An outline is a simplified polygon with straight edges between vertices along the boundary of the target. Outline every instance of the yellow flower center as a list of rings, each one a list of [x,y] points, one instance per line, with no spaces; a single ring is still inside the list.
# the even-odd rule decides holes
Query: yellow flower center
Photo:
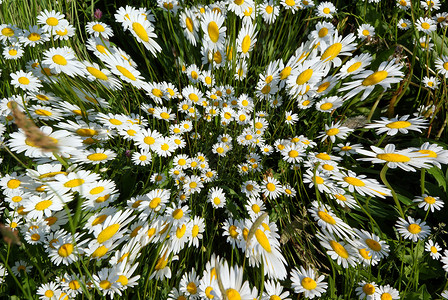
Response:
[[[361,249],[358,250],[359,253],[364,259],[369,260],[373,257],[372,256],[368,254],[371,253],[365,248]]]
[[[80,284],[77,280],[73,280],[69,282],[69,288],[72,290],[76,290],[80,288]]]
[[[116,68],[122,75],[129,79],[133,81],[136,81],[137,80],[135,76],[128,70],[125,68],[121,66],[117,65]]]
[[[263,248],[266,251],[270,253],[272,250],[271,251],[271,246],[268,239],[266,235],[261,229],[257,229],[255,233],[255,236],[258,242]]]
[[[179,240],[181,238],[185,235],[186,229],[186,227],[184,223],[182,226],[177,228],[176,231],[176,236]]]
[[[430,28],[430,24],[426,22],[423,22],[421,25],[423,29],[428,30]]]
[[[323,9],[323,13],[325,14],[329,14],[330,12],[330,8],[326,7]]]
[[[329,136],[333,136],[338,134],[341,131],[337,128],[332,128],[328,130],[327,130],[326,134]]]
[[[226,290],[226,295],[228,300],[241,300],[241,297],[238,291],[234,289],[230,288]]]
[[[107,159],[109,157],[104,153],[93,153],[95,154],[91,154],[87,156],[87,160],[88,159],[92,161],[99,161]]]
[[[367,295],[373,295],[375,291],[375,287],[371,284],[365,284],[362,289],[363,289],[363,292]]]
[[[268,191],[272,192],[276,190],[276,188],[275,184],[268,182],[270,183],[267,183],[266,187]]]
[[[273,11],[273,7],[269,5],[267,6],[266,6],[265,10],[267,14],[271,14]]]
[[[93,67],[88,66],[86,69],[91,75],[98,79],[106,81],[108,80],[108,77],[101,71],[100,70]]]
[[[302,279],[301,282],[302,287],[308,290],[314,290],[317,286],[317,285],[316,281],[309,277],[306,277]]]
[[[309,81],[313,74],[313,70],[312,69],[308,69],[304,71],[297,77],[296,82],[297,85],[302,85]]]
[[[112,285],[110,281],[106,280],[102,280],[99,285],[101,289],[106,290],[110,288],[111,288]]]
[[[432,205],[433,204],[437,201],[436,200],[434,197],[428,196],[424,198],[424,202],[425,202]]]
[[[396,121],[394,122],[393,122],[386,124],[386,127],[395,129],[406,128],[412,125],[410,122],[406,121]]]
[[[47,297],[50,298],[54,296],[54,292],[52,290],[48,290],[43,294]]]
[[[365,28],[362,32],[363,35],[365,36],[369,36],[370,34],[371,33],[367,30]]]
[[[324,38],[323,37],[327,36],[329,30],[326,28],[325,27],[321,28],[318,32],[319,39],[320,38]]]
[[[343,180],[351,185],[356,186],[365,186],[365,183],[361,180],[354,177],[343,177]]]
[[[330,225],[334,225],[336,224],[336,220],[330,215],[327,212],[323,211],[318,211],[318,215],[320,219],[327,223],[332,224]]]
[[[183,213],[182,209],[177,209],[173,211],[172,216],[174,219],[178,220],[182,218],[184,213]]]
[[[95,31],[100,32],[104,32],[105,30],[105,28],[100,24],[94,24],[96,25],[92,26],[92,29]]]
[[[238,236],[237,227],[233,225],[232,224],[229,228],[229,233],[232,238],[236,239]]]
[[[365,241],[369,248],[372,249],[372,250],[377,252],[381,250],[382,248],[381,244],[376,241],[372,239],[366,239]]]
[[[207,31],[208,29],[208,34],[210,38],[213,43],[217,43],[217,42],[219,39],[219,29],[216,23],[217,22],[212,21],[208,24]]]
[[[386,292],[386,293],[381,294],[380,299],[381,300],[391,300],[393,299],[391,295],[391,294]]]
[[[408,231],[412,234],[416,234],[420,233],[422,229],[418,224],[414,223],[412,224],[411,224],[407,227]]]
[[[70,243],[66,243],[59,247],[58,252],[58,254],[62,257],[68,257],[73,252],[74,248],[72,244]]]
[[[329,160],[331,159],[329,155],[325,153],[320,153],[316,155],[316,158],[324,160]]]
[[[46,24],[50,26],[55,26],[59,24],[59,20],[57,18],[53,17],[49,17],[46,21]]]
[[[10,37],[14,36],[15,33],[13,29],[8,27],[6,27],[1,30],[1,34],[5,36]]]
[[[437,253],[438,251],[436,247],[435,246],[431,246],[430,251],[433,253]]]
[[[149,37],[146,30],[145,29],[140,23],[136,22],[135,21],[132,25],[132,28],[133,30],[139,38],[145,42],[147,42],[149,41]]]
[[[12,179],[8,181],[7,186],[10,189],[14,189],[18,188],[21,184],[21,181],[16,179]]]
[[[362,85],[364,86],[368,86],[375,85],[387,78],[388,74],[388,72],[383,70],[382,71],[378,71],[373,73],[363,80]]]
[[[52,200],[44,200],[39,202],[35,205],[35,209],[39,211],[42,211],[46,209],[53,204]]]
[[[330,61],[337,57],[342,49],[342,44],[340,43],[334,43],[334,44],[328,47],[324,52],[321,57],[321,60],[324,61]]]
[[[63,66],[67,65],[67,60],[61,55],[60,55],[57,54],[52,57],[53,62],[59,65],[65,65]]]
[[[362,63],[363,62],[357,62],[353,64],[347,69],[348,74],[349,73],[353,72],[355,71],[361,67]]]
[[[384,160],[390,162],[407,162],[411,160],[410,157],[401,154],[389,153],[385,153],[383,154],[378,154],[375,156],[379,159]]]
[[[329,243],[332,249],[341,257],[345,259],[346,259],[350,256],[349,255],[346,249],[339,243],[333,240],[329,242]]]
[[[85,137],[91,137],[97,134],[97,131],[93,129],[87,128],[81,128],[77,130],[76,129],[76,133],[80,136]]]
[[[64,187],[71,188],[77,187],[83,184],[86,181],[83,179],[74,179],[70,180],[65,183],[64,182]]]
[[[116,234],[120,227],[120,224],[113,224],[111,225],[110,225],[104,229],[98,234],[97,241],[101,244],[105,242],[111,238]]]

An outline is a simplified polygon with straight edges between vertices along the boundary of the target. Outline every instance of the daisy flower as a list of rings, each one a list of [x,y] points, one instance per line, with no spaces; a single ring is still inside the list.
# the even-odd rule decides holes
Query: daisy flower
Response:
[[[215,51],[224,47],[224,43],[226,34],[226,27],[222,25],[225,23],[225,17],[220,13],[216,11],[207,11],[203,16],[201,24],[201,27],[204,33],[204,41],[208,46],[210,50]],[[245,2],[244,0],[241,2]]]
[[[23,273],[24,274],[29,274],[32,268],[28,263],[22,260],[19,260],[15,262],[14,266],[11,267],[12,273],[18,277],[21,277]],[[3,275],[0,270],[0,277],[2,278],[5,277],[1,275]],[[0,267],[1,269],[1,265]]]
[[[25,46],[35,47],[37,45],[42,44],[45,42],[49,41],[50,39],[49,35],[45,33],[43,29],[39,28],[35,24],[34,26],[30,25],[28,30],[24,30],[23,33],[19,38],[21,43]]]
[[[340,143],[336,145],[338,146],[333,147],[333,150],[339,152],[337,153],[341,156],[350,156],[353,154],[357,153],[357,152],[358,149],[362,149],[362,145],[360,144],[353,144],[353,145],[349,142],[344,143],[346,144]]]
[[[394,168],[398,167],[406,171],[416,172],[415,171],[414,167],[419,168],[427,168],[429,167],[426,162],[421,153],[411,151],[413,149],[396,150],[394,144],[389,144],[383,149],[379,148],[375,146],[371,146],[372,151],[362,149],[358,150],[358,153],[369,157],[363,158],[356,159],[362,161],[370,161],[373,163],[386,163],[389,168]]]
[[[352,51],[356,49],[355,36],[353,33],[351,33],[344,37],[340,35],[337,30],[333,35],[329,37],[328,43],[320,45],[320,48],[322,52],[320,59],[321,62],[325,63],[326,69],[327,71],[333,64],[336,68],[342,64],[342,60],[338,56],[352,56]]]
[[[406,19],[400,19],[397,24],[398,28],[401,30],[406,30],[410,29],[412,25],[411,21],[410,21]]]
[[[135,165],[139,165],[144,166],[151,164],[152,160],[152,157],[150,152],[148,151],[142,151],[138,152],[134,152],[132,155],[132,160]]]
[[[349,99],[353,97],[359,93],[359,92],[364,91],[360,99],[363,100],[372,92],[376,85],[380,85],[385,91],[389,88],[392,83],[397,83],[401,81],[404,73],[399,70],[403,67],[399,64],[394,62],[396,61],[392,60],[388,62],[386,61],[382,62],[376,71],[367,70],[362,72],[358,75],[352,77],[353,81],[346,83],[345,82],[343,87],[338,90],[343,91],[349,91],[344,97],[344,99]]]
[[[369,37],[370,38],[374,36],[375,34],[375,29],[372,25],[368,24],[363,24],[357,29],[358,37],[362,40],[364,40]]]
[[[336,13],[337,10],[335,6],[330,2],[321,2],[316,8],[316,13],[318,17],[332,18],[334,13]]]
[[[437,23],[432,19],[428,17],[421,17],[416,21],[415,25],[417,30],[423,32],[427,34],[429,34],[437,29]]]
[[[276,299],[285,300],[290,300],[292,299],[288,297],[290,292],[286,291],[283,292],[283,285],[278,282],[273,281],[275,280],[267,280],[266,282],[265,280],[264,288],[265,290],[261,299],[264,300]]]
[[[421,133],[421,129],[427,129],[428,121],[420,117],[409,119],[409,115],[405,115],[401,117],[396,116],[395,118],[389,119],[385,117],[381,117],[382,121],[376,121],[373,123],[365,125],[365,128],[377,128],[376,133],[379,135],[385,133],[388,135],[393,136],[399,132],[405,134],[407,134],[409,130],[416,131]]]
[[[299,270],[296,268],[291,271],[291,279],[292,283],[291,287],[294,288],[295,293],[304,293],[305,298],[313,299],[315,297],[321,297],[324,292],[325,294],[328,284],[323,280],[325,279],[324,275],[320,275],[318,278],[315,272],[311,268],[305,269],[302,265]]]
[[[430,196],[426,194],[421,195],[423,196],[419,196],[414,199],[413,202],[418,203],[418,208],[422,208],[426,211],[431,210],[431,212],[434,212],[434,210],[440,210],[444,207],[444,203],[439,197],[431,196]]]
[[[82,63],[77,60],[74,52],[70,47],[65,46],[56,48],[53,47],[43,52],[44,58],[41,63],[47,64],[52,71],[58,74],[62,72],[70,76],[78,75],[83,76],[83,67]]]
[[[251,23],[247,23],[243,25],[238,34],[238,37],[236,41],[237,45],[237,52],[241,54],[239,55],[243,58],[248,58],[249,56],[249,52],[252,51],[254,46],[257,41],[256,37],[257,33],[256,31],[255,33],[255,26]]]
[[[36,293],[39,297],[39,299],[44,300],[51,300],[56,299],[55,294],[61,291],[57,283],[56,283],[52,281],[51,282],[45,283],[40,285],[36,292]]]
[[[349,244],[344,243],[346,242],[339,241],[331,234],[325,231],[316,233],[318,237],[322,246],[327,249],[327,254],[334,260],[335,260],[338,265],[342,265],[343,268],[347,268],[350,266],[354,267],[357,265],[358,261],[356,250]]]
[[[55,11],[56,10],[49,11],[46,9],[40,12],[40,13],[37,17],[37,24],[39,25],[43,25],[42,28],[45,31],[49,33],[54,34],[56,30],[62,30],[61,21],[64,19],[65,15]]]
[[[328,232],[337,236],[342,239],[354,235],[353,229],[334,214],[329,206],[318,202],[319,201],[312,201],[312,208],[308,209],[308,210],[321,229],[323,229]]]
[[[137,88],[141,89],[144,85],[144,79],[141,74],[138,70],[131,66],[127,60],[120,56],[115,55],[105,56],[103,54],[102,59],[103,61],[113,74],[119,77],[123,81],[131,84]]]
[[[108,69],[102,68],[97,64],[95,63],[91,63],[87,61],[83,61],[84,68],[84,72],[88,80],[92,82],[93,81],[97,81],[99,82],[107,88],[114,89],[112,90],[121,89],[121,84],[119,80],[114,76],[112,74]]]
[[[433,90],[437,89],[438,83],[439,85],[439,80],[435,77],[433,76],[429,77],[425,76],[423,79],[423,84],[424,82],[425,87],[427,87]]]
[[[261,187],[261,190],[265,196],[271,199],[275,199],[279,197],[281,194],[281,185],[279,181],[273,177],[270,176],[263,179],[263,183]]]
[[[425,239],[430,233],[430,228],[425,222],[421,222],[421,219],[415,220],[409,216],[406,220],[400,217],[396,223],[396,227],[397,231],[401,234],[403,238],[411,240],[414,242]]]
[[[446,78],[448,77],[448,56],[444,55],[442,55],[442,56],[435,59],[435,63],[436,69],[438,72],[438,73],[442,75]]]
[[[92,22],[88,22],[86,26],[85,25],[86,31],[89,35],[93,35],[95,37],[100,37],[107,40],[111,37],[113,36],[113,32],[110,26],[102,22],[94,21]]]
[[[428,240],[425,244],[425,251],[429,252],[432,259],[439,260],[442,256],[442,254],[440,252],[443,250],[442,249],[437,242],[435,242],[432,240]]]
[[[369,252],[373,259],[381,259],[388,256],[390,251],[389,246],[385,241],[380,240],[380,238],[376,235],[367,231],[355,229],[355,233],[359,236],[359,241],[364,249]]]
[[[399,291],[388,284],[389,285],[382,286],[378,286],[375,291],[376,297],[382,300],[385,299],[395,300],[396,299],[400,299]]]
[[[298,10],[302,9],[302,7],[301,2],[293,0],[281,0],[280,3],[285,9],[291,11],[294,15]]]
[[[121,284],[118,282],[119,276],[116,269],[108,268],[103,268],[96,274],[92,274],[93,282],[99,289],[102,293],[105,298],[108,294],[113,300],[115,293],[122,295],[119,289]]]
[[[5,59],[10,60],[16,60],[22,57],[24,53],[23,47],[18,43],[14,43],[10,45],[8,45],[3,47],[3,51],[2,54]]]
[[[443,256],[440,260],[443,264],[443,269],[446,271],[444,272],[448,272],[448,250],[444,250]],[[448,290],[447,293],[445,294],[448,294]]]
[[[448,150],[446,150],[442,147],[436,144],[431,144],[428,142],[424,142],[420,147],[420,149],[415,148],[414,151],[426,155],[421,157],[423,158],[430,159],[426,162],[433,164],[439,168],[441,168],[441,164],[448,164]]]
[[[95,148],[97,149],[85,150],[73,156],[73,160],[78,162],[82,164],[92,164],[94,165],[106,162],[114,159],[118,155],[111,150],[107,149]]]
[[[194,46],[196,46],[197,41],[199,40],[198,32],[198,28],[199,26],[197,18],[193,15],[193,13],[190,9],[186,9],[182,12],[181,12],[179,16],[180,20],[180,24],[184,30],[184,35],[190,43]]]
[[[154,32],[154,27],[146,16],[146,15],[141,13],[137,11],[133,11],[135,12],[130,13],[128,18],[125,18],[123,26],[131,31],[132,34],[138,42],[143,44],[147,50],[149,50],[155,57],[162,49],[153,38],[157,38],[157,36]]]
[[[341,125],[341,122],[334,124],[333,123],[329,126],[325,124],[325,130],[324,132],[320,132],[320,135],[316,137],[319,138],[323,137],[322,138],[321,142],[325,141],[327,138],[331,138],[330,139],[333,144],[336,140],[336,136],[337,137],[342,140],[347,138],[347,135],[354,130],[347,127]]]
[[[369,282],[363,281],[358,283],[358,287],[355,290],[356,293],[359,298],[359,299],[374,300],[376,299],[376,288],[378,287],[376,283],[374,282]]]
[[[285,123],[289,124],[290,125],[294,125],[298,120],[299,119],[297,114],[293,113],[291,112],[293,111],[286,111],[285,116]]]
[[[11,79],[12,77],[11,83],[14,87],[19,88],[20,88],[25,91],[37,92],[42,86],[42,85],[39,79],[33,76],[32,72],[27,72],[27,73],[21,70],[14,73],[10,73]]]
[[[338,77],[343,78],[345,78],[351,75],[354,75],[359,73],[365,70],[366,67],[370,65],[370,64],[373,59],[372,55],[368,53],[365,53],[355,56],[342,66],[340,70],[339,69]]]
[[[268,24],[270,24],[274,23],[279,14],[280,10],[278,6],[275,4],[273,0],[264,1],[264,2],[258,6],[258,13],[262,15],[263,21]]]
[[[226,202],[226,198],[225,194],[221,188],[217,187],[212,187],[208,192],[208,199],[214,208],[221,208],[225,206]]]
[[[396,6],[405,11],[409,9],[411,7],[411,3],[410,1],[412,0],[396,0]]]
[[[433,49],[434,44],[430,42],[432,41],[430,37],[429,36],[423,37],[419,38],[419,40],[417,44],[420,45],[421,49],[424,51],[428,51]],[[427,78],[426,75],[425,78]],[[435,79],[431,80],[434,81],[434,80]],[[432,76],[431,78],[433,78]]]

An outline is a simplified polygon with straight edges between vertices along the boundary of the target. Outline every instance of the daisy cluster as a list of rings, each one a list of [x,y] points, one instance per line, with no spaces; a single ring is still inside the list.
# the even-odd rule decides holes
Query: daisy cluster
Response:
[[[87,23],[85,48],[73,47],[76,29],[61,12],[45,10],[40,12],[34,25],[23,28],[10,24],[0,24],[3,60],[15,68],[8,74],[11,94],[0,101],[0,134],[8,162],[15,158],[22,164],[1,174],[2,219],[9,231],[41,257],[39,261],[52,270],[34,292],[42,299],[70,299],[88,297],[95,293],[112,298],[127,295],[132,288],[146,289],[149,281],[173,281],[168,299],[290,299],[301,292],[306,298],[321,298],[329,288],[324,274],[315,265],[302,262],[300,266],[285,257],[280,229],[271,213],[281,208],[279,202],[288,201],[305,208],[305,215],[317,225],[314,239],[338,268],[369,269],[388,259],[390,248],[388,241],[398,239],[388,236],[374,223],[369,230],[350,226],[344,211],[365,215],[365,198],[386,201],[397,195],[388,185],[351,170],[351,164],[369,162],[408,172],[442,167],[448,163],[448,151],[438,144],[425,142],[421,146],[397,150],[392,142],[381,148],[384,138],[427,130],[429,123],[426,111],[414,117],[404,115],[353,126],[340,115],[353,99],[364,101],[376,90],[386,91],[403,80],[405,66],[398,58],[392,57],[371,67],[375,54],[358,52],[358,47],[375,36],[374,26],[362,24],[355,33],[345,33],[330,22],[338,11],[330,1],[317,4],[310,0],[255,3],[251,0],[220,1],[212,4],[185,7],[175,0],[159,0],[155,8],[120,7],[113,17],[124,35],[132,36],[146,60],[137,61],[112,41],[115,33],[112,26],[98,20]],[[306,37],[287,57],[272,57],[254,75],[252,58],[261,40],[262,26],[278,23],[280,14],[297,14],[300,10],[314,13],[318,19]],[[174,57],[173,64],[180,80],[146,79],[151,63],[166,55],[159,21],[182,29],[179,35],[199,59]],[[426,239],[425,250],[448,271],[448,255],[430,235],[430,227],[409,212],[395,221],[398,238],[414,243]],[[400,292],[384,279],[381,286],[360,274],[358,287],[354,288],[360,299],[398,299]],[[28,252],[19,250],[11,268],[0,265],[0,282],[40,271]],[[371,128],[383,139],[369,150],[347,140],[354,131],[368,132]],[[414,197],[415,207],[433,212],[443,208],[445,202],[435,195],[424,194]],[[310,116],[328,120],[315,136],[296,124]],[[448,56],[435,59],[437,76],[448,76]],[[184,257],[202,257],[195,267],[186,269]],[[313,193],[303,186],[314,189],[313,201],[299,201],[304,193]],[[259,272],[263,277],[260,287],[249,274]],[[117,94],[135,101],[111,101]],[[276,172],[277,160],[283,164],[282,172]],[[256,78],[249,89],[245,84],[250,78]],[[427,27],[423,21],[415,27]],[[238,23],[233,33],[228,29]]]

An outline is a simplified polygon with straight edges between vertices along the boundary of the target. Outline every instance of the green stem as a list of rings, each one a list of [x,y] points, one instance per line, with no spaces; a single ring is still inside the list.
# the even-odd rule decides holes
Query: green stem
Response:
[[[383,183],[390,189],[394,200],[397,207],[402,218],[405,219],[405,216],[400,203],[398,199],[397,195],[394,190],[388,182],[386,178],[386,174],[388,169],[388,166],[389,165],[385,164],[380,173],[380,177]]]

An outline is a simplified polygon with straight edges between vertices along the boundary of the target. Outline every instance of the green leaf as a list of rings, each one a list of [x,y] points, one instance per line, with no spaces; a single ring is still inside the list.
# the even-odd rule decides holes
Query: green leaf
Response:
[[[439,187],[443,187],[443,189],[446,193],[447,187],[447,182],[442,170],[439,168],[435,166],[428,170],[428,173],[432,175],[436,180],[439,186]]]
[[[406,295],[405,299],[410,300],[428,300],[432,299],[432,298],[430,294],[427,290],[426,285],[423,284],[419,289],[418,291],[409,293],[407,294]]]

